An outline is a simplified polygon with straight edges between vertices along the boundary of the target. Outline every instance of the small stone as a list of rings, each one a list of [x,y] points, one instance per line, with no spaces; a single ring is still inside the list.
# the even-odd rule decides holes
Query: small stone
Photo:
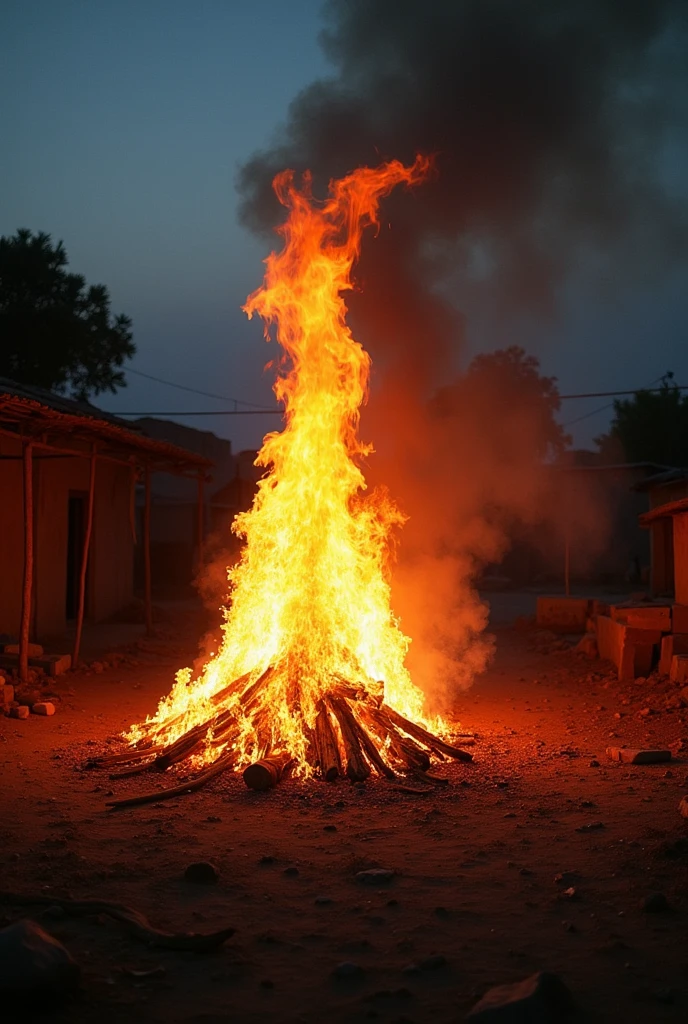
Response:
[[[315,898],[314,903],[317,905],[329,905],[333,903],[333,899],[331,897],[322,895],[324,896],[319,896]]]
[[[684,796],[681,800],[678,807],[679,812],[682,817],[688,819],[688,797]]]
[[[80,968],[65,947],[31,920],[20,920],[0,931],[0,995],[5,999],[20,999],[26,1004],[48,1004],[51,1008],[55,1001],[63,1000],[75,994],[80,978]]]
[[[364,974],[363,968],[358,964],[351,962],[342,962],[335,967],[332,973],[333,977],[339,980],[355,980],[361,978]]]
[[[623,763],[632,764],[650,764],[667,762],[671,760],[672,756],[671,751],[667,749],[650,749],[646,748],[640,749],[617,747],[607,748],[607,753],[612,760]]]
[[[295,866],[290,866],[284,869],[283,874],[287,876],[299,876],[299,869]]]
[[[104,670],[105,666],[102,662],[94,661],[90,667],[93,672],[97,674],[101,674]]]
[[[584,824],[576,828],[576,832],[582,833],[600,830],[606,828],[603,822],[598,821]]]
[[[640,902],[640,909],[645,913],[659,913],[668,911],[670,907],[665,894],[657,892],[644,897]]]
[[[34,714],[45,716],[51,716],[55,714],[55,707],[53,703],[45,701],[42,702],[34,703],[31,709]]]
[[[574,1003],[570,992],[564,983],[557,975],[547,972],[540,972],[520,982],[498,986],[489,990],[467,1015],[467,1019],[486,1024],[499,1021],[505,1024],[528,1021],[557,1024],[567,1019],[573,1011]]]
[[[30,714],[30,708],[26,705],[16,705],[10,707],[9,717],[22,720],[28,719]]]
[[[580,875],[574,871],[567,871],[556,874],[554,877],[555,884],[559,886],[569,887],[580,880]]]
[[[596,759],[592,759],[589,765],[590,767],[595,768],[599,768],[600,766],[600,762]]]
[[[323,830],[327,832],[335,832],[337,831],[337,827],[333,824],[329,824],[324,826]]]
[[[270,865],[276,863],[276,858],[271,855],[265,855],[260,858],[258,863],[261,865]]]
[[[215,884],[219,879],[219,872],[215,866],[209,862],[196,862],[189,865],[185,870],[184,877],[186,881],[197,884]]]
[[[396,873],[392,870],[379,868],[358,871],[355,876],[356,880],[363,884],[375,885],[387,883],[391,881]]]

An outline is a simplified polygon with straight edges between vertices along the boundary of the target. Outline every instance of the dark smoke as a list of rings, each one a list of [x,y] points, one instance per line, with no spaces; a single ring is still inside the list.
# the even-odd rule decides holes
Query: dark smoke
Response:
[[[519,316],[555,318],[563,286],[588,265],[604,288],[654,276],[688,252],[688,226],[683,209],[662,190],[659,164],[666,138],[676,128],[686,96],[688,5],[684,0],[332,0],[326,6],[322,45],[333,66],[332,78],[315,82],[296,97],[270,148],[253,156],[239,172],[242,223],[259,233],[271,232],[284,215],[271,190],[272,177],[285,167],[313,173],[315,194],[325,195],[328,179],[390,157],[410,161],[418,151],[436,155],[435,178],[412,193],[398,191],[385,201],[380,236],[365,243],[358,274],[360,290],[350,298],[353,332],[374,357],[373,391],[364,430],[381,452],[371,474],[387,480],[411,517],[402,543],[403,624],[423,644],[451,658],[464,651],[460,682],[482,665],[483,653],[474,643],[484,624],[484,614],[468,584],[477,567],[504,552],[505,533],[485,512],[501,502],[523,521],[535,521],[541,496],[537,441],[524,404],[516,434],[513,415],[503,416],[489,388],[440,425],[427,404],[437,388],[451,383],[459,370],[467,315],[472,310],[487,311],[498,343]],[[425,613],[407,595],[428,591],[427,579],[436,581]],[[430,672],[443,669],[430,657]],[[441,623],[440,603],[450,623]]]
[[[410,161],[417,151],[437,154],[437,179],[412,197],[393,195],[384,210],[393,228],[364,253],[360,276],[366,289],[355,309],[372,349],[403,346],[409,356],[422,340],[426,363],[429,339],[443,358],[462,332],[454,304],[436,295],[439,281],[460,271],[465,292],[469,280],[488,278],[491,306],[509,316],[522,310],[552,313],[563,275],[592,248],[634,258],[649,274],[686,247],[686,219],[665,196],[656,177],[656,159],[674,115],[673,103],[688,79],[685,43],[688,5],[682,0],[333,0],[325,6],[326,27],[320,40],[336,72],[331,79],[314,82],[292,102],[288,120],[271,148],[252,157],[240,171],[243,223],[258,231],[269,230],[284,216],[271,191],[272,177],[284,167],[313,171],[316,194],[324,194],[328,179],[390,156]]]

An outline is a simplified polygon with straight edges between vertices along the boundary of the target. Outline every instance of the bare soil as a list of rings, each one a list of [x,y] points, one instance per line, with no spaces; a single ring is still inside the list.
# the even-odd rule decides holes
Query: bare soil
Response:
[[[30,915],[67,946],[84,969],[82,997],[51,1019],[87,1024],[199,1022],[458,1022],[488,988],[546,969],[562,976],[582,1008],[581,1020],[674,1021],[688,1020],[688,825],[676,809],[687,788],[688,719],[673,684],[655,679],[622,685],[603,666],[569,650],[545,654],[530,633],[498,630],[498,655],[491,669],[457,703],[457,718],[478,735],[474,765],[442,765],[450,784],[425,797],[402,794],[380,779],[361,786],[289,780],[267,794],[248,792],[239,776],[222,776],[197,793],[175,801],[113,812],[105,809],[105,797],[171,784],[168,778],[146,775],[113,783],[104,772],[83,771],[83,762],[96,751],[118,748],[117,733],[149,712],[169,689],[174,670],[193,659],[194,623],[172,637],[141,642],[132,661],[98,673],[71,674],[58,681],[59,708],[54,718],[0,719],[0,890],[117,901],[141,910],[156,927],[179,931],[212,931],[231,924],[237,933],[218,953],[194,954],[148,949],[107,917],[76,919],[6,903],[0,906],[0,925]],[[672,742],[677,755],[670,765],[629,766],[609,761],[608,745],[666,746]],[[184,881],[185,867],[203,859],[214,862],[221,876],[213,886]],[[396,876],[386,885],[363,886],[354,875],[370,867],[391,868]],[[671,909],[656,914],[641,910],[641,902],[654,891],[664,893]],[[349,978],[337,978],[334,969],[347,961],[362,969]]]

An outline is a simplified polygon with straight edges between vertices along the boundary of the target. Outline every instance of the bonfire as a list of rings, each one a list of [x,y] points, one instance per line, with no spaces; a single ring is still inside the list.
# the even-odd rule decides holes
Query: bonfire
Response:
[[[431,759],[471,760],[471,755],[440,738],[448,733],[442,720],[425,717],[423,694],[413,683],[404,664],[409,643],[391,609],[389,576],[392,535],[404,518],[384,490],[367,491],[361,465],[371,447],[359,440],[359,412],[367,394],[371,361],[346,324],[346,294],[365,228],[377,225],[379,200],[398,184],[417,186],[427,174],[430,161],[420,156],[408,167],[395,160],[376,168],[361,168],[331,183],[327,200],[315,200],[307,174],[299,188],[290,170],[277,175],[273,188],[289,215],[279,229],[285,246],[267,258],[264,284],[247,299],[245,312],[262,316],[268,341],[274,333],[282,351],[274,391],[284,408],[284,430],[267,435],[256,463],[265,468],[251,510],[237,516],[231,529],[244,541],[240,562],[228,570],[230,591],[221,644],[196,677],[189,668],[177,673],[175,685],[151,718],[129,730],[127,751],[99,763],[120,766],[124,774],[187,762],[197,773],[177,787],[112,803],[129,804],[190,791],[226,769],[241,770],[248,785],[259,790],[275,784],[287,766],[298,775],[332,781],[341,775],[360,782],[373,771],[389,779],[432,783]]]

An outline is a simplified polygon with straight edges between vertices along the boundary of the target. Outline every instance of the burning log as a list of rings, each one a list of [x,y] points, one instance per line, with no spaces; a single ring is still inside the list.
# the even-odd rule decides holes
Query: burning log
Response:
[[[328,696],[327,702],[338,721],[346,756],[346,776],[353,781],[364,781],[370,774],[370,768],[363,754],[361,742],[361,731],[346,701],[338,697]]]
[[[457,760],[470,763],[474,758],[470,753],[446,743],[426,730],[421,726],[408,720],[387,705],[383,705],[382,709],[391,723],[410,736],[418,740],[425,746],[436,752]]]
[[[314,741],[317,763],[323,779],[328,782],[333,782],[341,774],[341,759],[337,740],[328,709],[321,700],[319,707],[315,725]]]
[[[293,759],[289,753],[279,753],[262,758],[246,767],[243,773],[243,778],[248,788],[258,791],[264,791],[277,785],[286,769]]]

